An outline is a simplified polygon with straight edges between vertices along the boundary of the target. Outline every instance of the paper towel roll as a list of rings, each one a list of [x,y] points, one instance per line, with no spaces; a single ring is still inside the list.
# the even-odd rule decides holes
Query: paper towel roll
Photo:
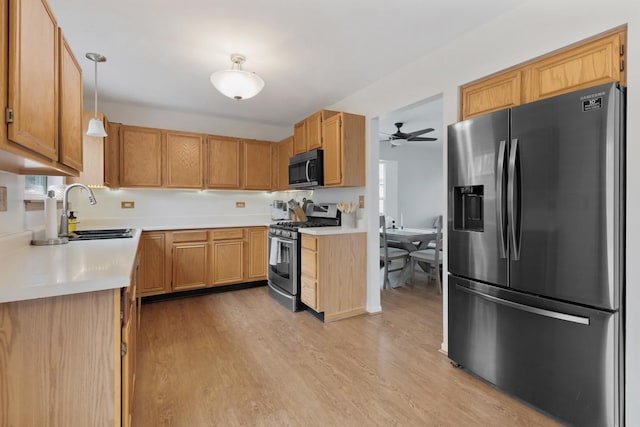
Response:
[[[45,216],[45,237],[47,240],[51,239],[55,239],[58,237],[57,216],[57,201],[55,197],[55,193],[53,190],[49,190],[47,194],[47,198],[45,200],[44,210]]]

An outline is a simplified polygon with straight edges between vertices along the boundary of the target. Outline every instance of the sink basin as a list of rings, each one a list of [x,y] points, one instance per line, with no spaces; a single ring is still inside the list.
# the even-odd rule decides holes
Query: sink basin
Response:
[[[69,236],[69,240],[73,241],[82,240],[91,240],[110,239],[129,238],[133,237],[134,231],[133,229],[103,229],[99,230],[77,230]]]

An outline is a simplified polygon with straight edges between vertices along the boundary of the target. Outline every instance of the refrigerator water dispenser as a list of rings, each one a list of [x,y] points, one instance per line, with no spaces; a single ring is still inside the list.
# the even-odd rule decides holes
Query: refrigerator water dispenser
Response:
[[[484,185],[477,185],[475,186],[458,186],[454,187],[454,229],[461,231],[473,231],[480,232],[484,231],[484,211],[483,207]]]

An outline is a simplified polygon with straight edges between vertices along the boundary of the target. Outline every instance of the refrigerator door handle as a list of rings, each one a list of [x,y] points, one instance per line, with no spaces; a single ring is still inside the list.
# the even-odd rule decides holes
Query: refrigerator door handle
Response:
[[[456,284],[456,289],[490,301],[499,304],[519,310],[546,317],[584,325],[589,325],[591,320],[587,317],[577,316],[555,311],[530,306],[507,300],[487,294]]]
[[[511,232],[511,237],[513,248],[513,261],[520,261],[520,246],[521,218],[519,218],[520,208],[519,204],[520,198],[520,179],[517,175],[519,171],[519,150],[518,139],[514,137],[511,141],[509,157],[507,188],[507,205],[509,225]]]
[[[496,207],[499,237],[500,243],[499,247],[500,251],[500,258],[507,259],[507,246],[508,242],[507,231],[507,227],[505,223],[504,202],[504,183],[506,144],[506,140],[501,140],[499,148],[496,181]]]

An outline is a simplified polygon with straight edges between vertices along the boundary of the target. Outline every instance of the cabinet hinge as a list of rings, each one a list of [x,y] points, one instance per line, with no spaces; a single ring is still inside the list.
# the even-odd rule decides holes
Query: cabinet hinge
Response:
[[[121,357],[124,357],[127,353],[127,347],[126,343],[121,343]]]
[[[12,108],[6,108],[5,113],[5,119],[6,123],[13,123],[14,119],[14,112]]]
[[[621,43],[619,52],[620,56],[624,56],[625,48],[623,44],[622,45]]]
[[[621,58],[620,65],[620,70],[621,72],[625,70],[624,60],[622,59]]]

